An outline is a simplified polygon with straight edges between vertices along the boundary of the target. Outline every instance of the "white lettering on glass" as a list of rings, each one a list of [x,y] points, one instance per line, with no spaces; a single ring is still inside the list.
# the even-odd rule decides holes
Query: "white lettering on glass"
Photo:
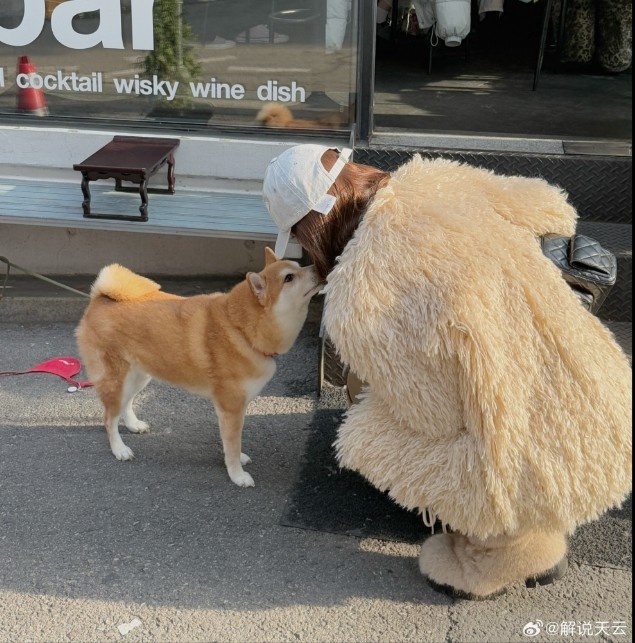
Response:
[[[198,98],[225,99],[242,100],[245,95],[245,87],[240,84],[236,84],[230,85],[229,83],[217,82],[215,78],[210,78],[210,83],[195,82],[189,82],[190,91],[193,97]]]
[[[107,49],[123,49],[120,0],[68,0],[55,7],[51,15],[51,28],[56,39],[63,45],[71,49],[87,49],[100,44]],[[45,22],[45,0],[24,0],[24,16],[19,26],[11,29],[0,27],[0,43],[22,47],[35,41],[41,33]],[[135,0],[131,5],[132,37],[132,48],[138,50],[154,50],[153,17],[154,0]],[[94,32],[87,34],[78,33],[73,27],[73,20],[78,14],[99,11],[99,26]]]
[[[257,98],[262,101],[283,102],[305,102],[306,98],[306,90],[293,81],[290,86],[283,85],[279,85],[277,80],[268,80],[265,85],[260,85],[257,89]]]
[[[123,49],[123,40],[121,30],[121,9],[119,0],[72,0],[59,4],[53,12],[51,18],[51,27],[54,35],[61,44],[72,49],[87,49],[102,43],[105,49]],[[77,14],[99,10],[99,26],[93,33],[85,34],[77,33],[73,27],[73,19]]]
[[[43,75],[36,73],[20,73],[16,75],[16,83],[19,88],[24,89],[28,88],[80,92],[92,92],[97,93],[103,91],[103,76],[102,72],[92,72],[90,76],[81,76],[74,72],[66,74],[58,70],[56,74],[51,74]]]
[[[132,48],[136,50],[154,50],[153,13],[154,0],[137,0],[132,2]]]
[[[43,29],[45,20],[45,0],[24,0],[24,14],[23,19],[19,26],[11,29],[5,28],[0,26],[0,42],[12,46],[20,47],[32,43],[41,33]]]
[[[152,80],[140,78],[136,73],[133,79],[125,79],[113,78],[113,82],[117,93],[132,94],[147,96],[153,95],[165,97],[169,101],[174,99],[178,90],[179,81],[173,81],[161,80],[155,75],[152,76]]]

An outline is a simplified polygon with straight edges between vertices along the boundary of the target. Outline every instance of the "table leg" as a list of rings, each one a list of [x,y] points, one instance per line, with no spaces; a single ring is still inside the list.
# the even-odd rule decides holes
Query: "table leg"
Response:
[[[170,154],[167,161],[168,165],[167,175],[168,181],[168,191],[171,195],[175,193],[175,177],[174,164],[175,166],[174,155]]]
[[[115,178],[115,190],[117,191],[121,191],[122,189],[122,182],[121,178]]]
[[[141,198],[142,204],[139,209],[141,216],[141,220],[146,221],[148,220],[148,216],[147,212],[148,208],[148,198],[147,187],[148,179],[144,178],[141,182],[139,188],[139,193]]]
[[[82,177],[81,188],[84,198],[82,204],[84,215],[90,215],[90,206],[91,196],[89,188],[89,180],[86,173],[82,173],[83,179]]]

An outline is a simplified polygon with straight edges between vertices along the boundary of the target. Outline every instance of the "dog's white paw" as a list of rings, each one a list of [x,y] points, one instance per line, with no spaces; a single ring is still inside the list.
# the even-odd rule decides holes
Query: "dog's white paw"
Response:
[[[255,483],[251,475],[246,472],[242,471],[241,473],[230,475],[231,480],[238,486],[243,488],[250,487],[254,487]]]
[[[126,461],[134,459],[134,454],[132,450],[124,444],[116,448],[112,448],[112,452],[116,459],[122,461]]]
[[[251,458],[246,454],[242,453],[240,455],[240,459],[241,465],[246,465],[252,463],[252,462]]]
[[[149,424],[141,420],[137,419],[134,422],[126,423],[126,427],[130,432],[135,433],[147,433],[151,430]]]

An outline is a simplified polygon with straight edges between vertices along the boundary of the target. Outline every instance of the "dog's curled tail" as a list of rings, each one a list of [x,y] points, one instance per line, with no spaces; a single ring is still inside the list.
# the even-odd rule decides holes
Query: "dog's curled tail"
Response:
[[[93,299],[99,296],[104,296],[116,301],[129,301],[142,299],[150,297],[159,291],[161,286],[155,282],[137,274],[118,264],[111,264],[101,269],[91,289],[91,298]]]

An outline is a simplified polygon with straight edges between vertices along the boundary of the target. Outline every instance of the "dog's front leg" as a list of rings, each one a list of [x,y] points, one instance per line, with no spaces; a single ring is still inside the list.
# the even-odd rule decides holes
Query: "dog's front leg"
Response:
[[[217,404],[216,409],[219,420],[220,431],[222,440],[226,467],[230,478],[235,484],[241,487],[251,487],[255,486],[254,480],[248,473],[243,470],[242,465],[250,463],[251,459],[246,455],[241,452],[241,439],[245,413],[245,405],[243,404],[233,409],[223,408]]]

